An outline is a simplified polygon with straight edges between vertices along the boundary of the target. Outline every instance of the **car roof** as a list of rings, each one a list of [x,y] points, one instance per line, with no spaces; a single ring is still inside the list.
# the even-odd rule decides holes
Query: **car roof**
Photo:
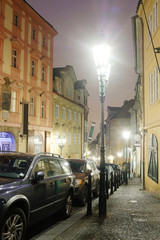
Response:
[[[27,157],[33,159],[39,157],[47,156],[49,157],[53,157],[57,159],[63,160],[67,160],[63,158],[60,155],[48,152],[40,152],[36,154],[34,153],[27,153],[12,151],[2,151],[4,152],[0,152],[0,156],[8,156],[12,157],[10,156],[21,157]]]

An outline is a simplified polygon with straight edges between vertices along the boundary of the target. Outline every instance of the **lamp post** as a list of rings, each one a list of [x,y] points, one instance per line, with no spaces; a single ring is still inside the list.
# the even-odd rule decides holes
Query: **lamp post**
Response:
[[[128,140],[130,137],[130,132],[128,131],[124,131],[123,134],[123,136],[125,140],[126,156],[126,186],[128,183],[127,172],[128,168],[127,170],[128,166],[127,168],[128,162]]]
[[[99,83],[99,93],[101,105],[101,146],[100,150],[101,154],[100,161],[100,185],[99,204],[99,217],[105,217],[106,215],[106,198],[105,169],[105,157],[104,138],[104,105],[106,88],[108,83],[109,76],[111,64],[109,64],[110,47],[106,45],[104,41],[99,43],[101,44],[96,45],[93,50],[98,77]]]
[[[57,143],[59,147],[61,150],[61,157],[62,155],[62,150],[66,142],[66,139],[64,138],[60,138],[60,135],[57,139]]]

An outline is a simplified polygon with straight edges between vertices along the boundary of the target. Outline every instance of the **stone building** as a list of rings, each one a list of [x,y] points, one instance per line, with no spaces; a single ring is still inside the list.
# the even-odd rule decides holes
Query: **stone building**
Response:
[[[84,154],[87,150],[88,116],[89,111],[87,101],[89,95],[86,88],[87,80],[77,80],[77,79],[72,66],[67,66],[60,68],[54,68],[53,71],[53,143],[52,141],[53,146],[52,148],[54,152],[61,154],[65,157],[76,158],[82,158]],[[60,146],[57,141],[58,138],[65,139],[64,145]],[[61,147],[63,148],[61,152]]]
[[[25,152],[30,151],[28,152],[50,151],[50,147],[52,128],[52,80],[53,58],[53,39],[57,34],[57,33],[53,26],[42,17],[24,0],[1,0],[0,3],[0,94],[0,150],[15,150]]]

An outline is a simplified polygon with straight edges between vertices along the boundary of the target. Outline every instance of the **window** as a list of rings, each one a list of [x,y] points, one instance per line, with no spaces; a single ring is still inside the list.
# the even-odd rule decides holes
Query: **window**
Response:
[[[153,74],[151,73],[149,77],[149,101],[151,105],[153,102]]]
[[[74,119],[73,119],[75,123],[76,121],[76,112],[74,112]]]
[[[159,99],[159,76],[158,67],[156,67],[153,72],[149,75],[149,100],[150,104],[152,104]]]
[[[69,131],[68,136],[68,144],[71,145],[71,133]]]
[[[57,118],[59,118],[59,105],[56,105],[56,110],[55,108],[56,112],[55,113]]]
[[[36,31],[33,27],[32,32],[32,39],[34,39],[35,41],[36,37]]]
[[[62,110],[62,118],[65,119],[66,117],[66,108],[63,107]]]
[[[18,54],[17,50],[13,49],[12,52],[12,67],[17,68],[17,62]]]
[[[41,118],[45,118],[45,103],[42,99],[41,104]]]
[[[157,66],[154,70],[154,101],[157,101],[159,97],[159,83],[158,72],[158,68]]]
[[[155,5],[154,3],[153,12],[153,32],[155,32],[158,26],[158,1],[156,1]]]
[[[49,159],[49,168],[47,172],[47,175],[48,177],[62,174],[62,170],[60,165],[58,161],[54,159]]]
[[[158,144],[156,136],[153,133],[150,137],[149,141],[148,150],[148,176],[154,181],[158,183]]]
[[[32,96],[30,99],[30,115],[33,116],[34,116],[34,98]]]
[[[73,144],[76,144],[76,134],[74,132],[73,137]]]
[[[80,134],[78,134],[78,144],[80,144]]]
[[[34,76],[35,76],[35,61],[33,59],[31,62],[31,75]]]
[[[82,122],[81,121],[81,116],[79,112],[78,114],[78,123]]]
[[[46,67],[42,66],[42,81],[45,81],[45,68]]]
[[[18,27],[18,23],[19,19],[18,15],[15,13],[14,12],[13,21],[14,26]]]
[[[68,120],[71,121],[71,110],[69,110],[68,113]]]
[[[16,112],[16,93],[17,92],[11,91],[11,107],[10,111],[12,112]]]
[[[45,37],[43,37],[42,42],[42,46],[45,47],[46,46],[46,42]]]

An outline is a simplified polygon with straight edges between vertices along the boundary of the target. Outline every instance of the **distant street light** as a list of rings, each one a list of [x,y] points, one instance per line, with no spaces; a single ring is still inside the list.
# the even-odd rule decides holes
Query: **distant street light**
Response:
[[[93,50],[95,62],[96,67],[98,76],[99,84],[99,93],[101,104],[101,148],[100,153],[101,151],[100,166],[100,185],[99,204],[99,217],[105,217],[106,215],[106,198],[105,169],[105,158],[104,139],[104,105],[106,88],[108,84],[109,77],[111,65],[109,62],[110,52],[110,47],[106,45],[106,44],[103,38],[103,41],[99,41],[101,42],[95,46]]]
[[[123,137],[125,141],[126,155],[126,184],[128,184],[127,172],[128,168],[127,170],[128,166],[127,168],[128,164],[128,141],[130,137],[130,131],[124,131],[123,133]],[[129,172],[130,170],[130,165],[129,167]]]
[[[66,142],[66,139],[64,138],[60,138],[60,135],[57,139],[57,143],[58,147],[61,149],[61,157],[62,155],[62,150]]]

